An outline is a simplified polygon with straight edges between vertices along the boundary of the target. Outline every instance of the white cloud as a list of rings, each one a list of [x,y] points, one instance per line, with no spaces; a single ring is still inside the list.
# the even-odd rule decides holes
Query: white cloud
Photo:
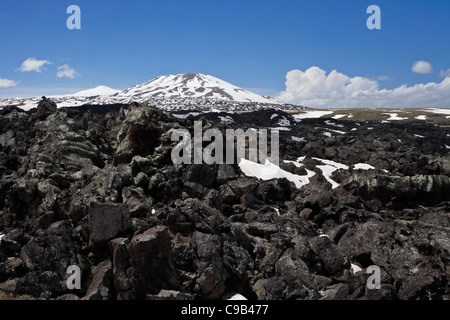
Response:
[[[333,70],[327,75],[325,70],[318,67],[311,67],[305,71],[295,70],[289,71],[286,76],[286,90],[281,92],[276,99],[289,103],[312,107],[327,107],[331,108],[350,107],[450,107],[450,77],[446,77],[442,82],[438,83],[433,82],[411,86],[403,85],[394,89],[379,89],[379,85],[377,81],[361,77],[351,77]]]
[[[421,74],[428,74],[433,72],[433,68],[431,64],[430,63],[426,61],[421,60],[413,63],[413,65],[411,69],[413,72]]]
[[[10,80],[6,79],[2,79],[0,76],[0,88],[8,88],[15,87],[20,83],[17,81]]]
[[[446,70],[441,69],[440,72],[440,76],[443,77],[450,77],[450,68]]]
[[[58,67],[57,77],[60,78],[66,77],[72,79],[76,78],[74,77],[80,75],[79,73],[74,70],[76,69],[71,68],[69,65],[65,64],[63,65]]]
[[[20,71],[25,72],[29,72],[33,71],[38,72],[42,72],[43,68],[45,64],[51,64],[51,62],[46,60],[38,60],[34,58],[28,58],[28,59],[24,61],[19,69]]]

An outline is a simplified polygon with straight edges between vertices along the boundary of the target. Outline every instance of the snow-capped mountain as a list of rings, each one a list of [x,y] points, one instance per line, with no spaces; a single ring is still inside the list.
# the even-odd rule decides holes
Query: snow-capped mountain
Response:
[[[98,86],[96,87],[91,89],[83,90],[73,94],[69,94],[65,96],[82,97],[106,96],[113,95],[120,92],[120,90],[118,90],[105,86]]]
[[[161,76],[149,81],[121,91],[102,86],[66,95],[49,97],[57,103],[58,107],[65,107],[86,105],[127,104],[133,102],[146,103],[165,110],[191,110],[248,111],[271,108],[286,109],[306,109],[302,107],[283,103],[269,97],[265,97],[233,85],[215,77],[198,73],[187,73],[183,74]],[[31,98],[10,98],[0,100],[0,108],[9,105],[16,105],[26,110],[36,107],[41,97]]]
[[[267,98],[257,94],[233,85],[227,82],[210,75],[205,75],[198,73],[187,73],[185,74],[171,75],[161,76],[144,83],[122,91],[118,96],[132,97],[138,100],[144,100],[150,98],[171,98],[175,97],[186,98],[198,98],[217,99],[238,102],[250,102],[276,104],[283,104],[271,98]]]

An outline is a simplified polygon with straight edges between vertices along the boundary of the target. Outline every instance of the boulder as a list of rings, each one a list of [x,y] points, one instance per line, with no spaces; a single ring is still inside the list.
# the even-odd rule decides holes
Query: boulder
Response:
[[[189,197],[196,198],[202,198],[208,193],[208,189],[199,183],[196,182],[186,181],[183,186],[183,190]]]
[[[231,187],[228,183],[224,183],[226,184],[222,184],[219,188],[219,192],[221,197],[224,204],[233,205],[236,201],[237,198],[236,195]]]
[[[207,234],[199,232],[194,232],[193,236],[194,248],[196,254],[195,263],[196,272],[198,275],[196,279],[196,287],[200,294],[206,298],[211,299],[218,299],[225,292],[225,271],[221,257],[222,245],[220,236]]]
[[[282,281],[277,277],[273,277],[267,278],[257,280],[253,285],[252,289],[257,296],[258,300],[278,300],[283,299],[284,287]]]
[[[313,278],[309,271],[307,265],[299,258],[292,254],[292,250],[287,250],[282,256],[275,264],[275,271],[277,275],[281,277],[286,285],[286,294],[287,298],[308,298],[308,290],[305,289],[308,288],[313,289]]]
[[[227,183],[228,185],[232,190],[235,195],[239,198],[244,194],[247,192],[250,192],[255,191],[258,185],[257,179],[253,178],[243,177],[239,177],[238,179],[230,181]]]
[[[346,232],[341,237],[337,245],[340,252],[350,261],[354,261],[358,262],[365,268],[371,265],[375,265],[386,268],[389,266],[389,261],[390,251],[395,247],[394,232],[394,226],[388,223],[371,219],[364,223],[348,228]]]
[[[266,206],[265,202],[262,201],[257,198],[256,197],[252,192],[246,192],[241,198],[241,203],[244,207],[252,209],[256,209],[262,206]]]
[[[161,289],[176,290],[179,286],[177,275],[175,271],[172,253],[171,244],[167,227],[163,226],[157,226],[149,229],[141,234],[134,236],[130,242],[128,250],[130,259],[129,259],[131,267],[133,268],[132,273],[133,278],[137,281],[139,287],[135,288],[138,297],[148,294],[158,294]]]
[[[90,238],[93,243],[103,243],[115,237],[120,233],[125,231],[131,226],[128,206],[124,204],[104,203],[101,204],[95,203],[89,208],[89,224]]]
[[[306,185],[301,189],[301,193],[295,198],[296,203],[302,208],[311,208],[316,215],[320,210],[322,208],[329,206],[334,203],[335,199],[332,193],[319,185]]]
[[[160,140],[166,128],[160,127],[171,123],[169,118],[160,111],[146,105],[134,104],[133,108],[129,108],[129,111],[118,132],[116,138],[117,147],[114,154],[114,164],[128,163],[137,155],[144,157],[148,155],[152,155],[161,142]]]
[[[88,267],[87,259],[79,254],[81,250],[81,242],[75,235],[71,226],[68,220],[63,220],[52,223],[46,230],[38,230],[36,235],[32,237],[21,249],[19,256],[24,263],[28,271],[36,271],[38,272],[55,270],[62,280],[66,276],[66,268],[70,265],[74,264],[79,266],[82,272]]]
[[[344,269],[345,265],[345,261],[344,257],[335,244],[331,240],[328,236],[319,236],[308,239],[308,242],[312,250],[318,257],[322,262],[325,269],[329,274],[333,274]]]
[[[257,196],[261,199],[266,202],[274,202],[281,201],[283,202],[291,200],[291,192],[292,194],[291,186],[291,182],[285,178],[275,179],[267,181],[262,181],[259,185],[256,192]]]
[[[226,164],[219,164],[218,166],[217,175],[216,179],[219,184],[223,184],[230,180],[232,180],[236,178],[236,174],[234,169],[232,165]]]
[[[212,167],[205,164],[193,164],[187,172],[186,177],[186,181],[191,182],[198,183],[205,187],[209,187],[212,185],[216,178],[216,173]]]
[[[183,201],[179,200],[175,200],[175,208],[171,210],[167,217],[166,222],[172,233],[177,233],[188,234],[195,230],[210,234],[225,232],[230,230],[230,224],[227,218],[217,209],[210,206],[204,201],[194,198],[190,198]]]
[[[130,279],[126,274],[126,270],[130,267],[129,258],[129,254],[128,250],[129,242],[128,238],[117,238],[110,241],[109,245],[112,257],[112,270],[113,280],[115,292],[117,292],[118,300],[125,296],[125,292],[126,292],[132,289],[132,285]]]
[[[1,242],[1,246],[8,257],[13,257],[18,256],[22,246],[25,242],[26,241],[21,230],[16,228],[10,231],[5,235],[2,237]]]
[[[212,189],[206,194],[204,198],[204,202],[209,206],[217,209],[221,212],[223,212],[223,203],[222,198],[218,190]]]
[[[112,266],[111,261],[108,259],[94,267],[92,272],[93,276],[92,282],[90,284],[86,294],[81,300],[109,300],[113,298],[114,287],[112,282],[113,278]]]
[[[54,101],[43,96],[41,100],[39,102],[37,108],[37,119],[41,121],[46,120],[47,117],[53,113],[57,112],[57,106],[55,102]]]

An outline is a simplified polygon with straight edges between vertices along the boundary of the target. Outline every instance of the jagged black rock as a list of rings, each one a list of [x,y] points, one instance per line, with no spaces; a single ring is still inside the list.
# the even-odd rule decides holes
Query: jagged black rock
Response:
[[[450,244],[450,161],[447,149],[441,147],[448,141],[448,128],[421,123],[383,124],[376,122],[361,122],[358,130],[351,131],[356,122],[334,120],[346,134],[323,136],[323,128],[329,126],[326,119],[305,119],[298,123],[290,114],[277,110],[264,110],[240,114],[205,113],[181,119],[157,108],[141,105],[89,106],[57,109],[50,99],[43,99],[37,108],[26,112],[15,107],[0,109],[0,235],[0,291],[7,295],[40,299],[227,299],[237,292],[250,299],[448,299]],[[310,183],[299,189],[286,179],[261,180],[244,176],[238,165],[172,165],[170,152],[175,143],[169,138],[174,128],[193,130],[193,119],[201,119],[205,125],[223,130],[227,128],[274,127],[283,119],[290,122],[290,131],[280,132],[280,157],[284,160],[293,160],[305,156],[304,169],[279,161],[282,169],[304,176],[306,169],[316,171]],[[333,189],[320,171],[314,158],[333,160],[350,166],[349,170],[336,170],[332,177],[340,186]],[[69,290],[65,285],[68,265],[80,266],[82,283],[80,290]],[[381,268],[381,290],[367,289],[366,282],[369,276],[365,271],[372,264]],[[351,168],[355,163],[369,163],[377,169],[363,171]],[[224,122],[218,116],[229,116],[234,121]],[[425,137],[419,141],[413,135],[420,134]],[[356,265],[362,270],[353,274]],[[296,141],[293,136],[305,138]]]

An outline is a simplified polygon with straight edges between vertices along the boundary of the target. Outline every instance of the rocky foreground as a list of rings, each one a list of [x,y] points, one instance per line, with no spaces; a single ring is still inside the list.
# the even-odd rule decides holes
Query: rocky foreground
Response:
[[[198,114],[194,119],[201,119],[205,128],[263,128],[283,126],[280,136],[280,158],[293,161],[304,156],[303,167],[280,160],[280,168],[303,177],[308,169],[316,174],[300,189],[285,178],[265,181],[244,175],[238,165],[173,165],[170,154],[177,142],[171,142],[171,133],[178,128],[193,130],[193,116],[178,117],[151,107],[140,105],[58,109],[52,101],[43,99],[36,108],[26,112],[13,106],[0,109],[0,299],[226,299],[238,293],[249,299],[449,299],[450,258],[450,128],[422,121],[403,123],[360,122],[320,119],[305,119],[298,121],[282,111],[267,110],[241,114]],[[339,185],[335,188],[324,175],[319,158],[348,165],[348,169],[335,170],[330,178]],[[67,267],[77,265],[81,271],[81,289],[69,289]],[[367,267],[377,265],[381,271],[381,289],[369,289]],[[363,170],[352,167],[358,163],[367,163],[376,169]]]

